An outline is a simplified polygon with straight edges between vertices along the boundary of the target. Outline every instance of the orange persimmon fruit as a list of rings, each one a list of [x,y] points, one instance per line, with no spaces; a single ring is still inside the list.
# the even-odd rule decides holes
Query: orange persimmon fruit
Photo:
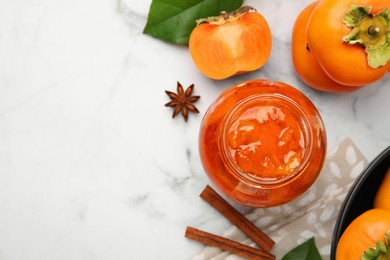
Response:
[[[379,21],[386,26],[388,17],[386,9],[390,7],[390,1],[378,0],[321,0],[311,14],[306,33],[309,45],[317,60],[327,75],[335,81],[343,85],[358,86],[370,84],[381,79],[387,73],[388,65],[378,66],[373,67],[369,65],[368,49],[373,50],[379,50],[379,48],[388,48],[387,35],[389,31],[381,29],[382,25],[377,22]],[[351,25],[347,26],[346,14],[350,20],[359,18],[356,28]],[[367,8],[371,13],[361,17],[360,9]],[[385,52],[379,52],[375,56],[382,59]],[[381,11],[385,12],[379,17],[375,16]],[[355,38],[350,34],[359,31]],[[371,32],[370,28],[375,29],[375,34]]]
[[[379,208],[386,209],[390,211],[390,167],[386,170],[385,176],[378,190],[374,200],[374,206],[375,208]]]
[[[270,56],[272,44],[272,38],[271,31],[265,18],[251,7],[245,6],[231,13],[223,13],[219,16],[199,20],[197,25],[191,33],[189,41],[189,51],[196,67],[206,76],[212,79],[220,80],[238,74],[256,70],[264,66]]]
[[[364,212],[351,222],[343,233],[338,243],[336,251],[336,260],[382,259],[385,260],[389,259],[390,255],[390,250],[388,250],[390,237],[390,210],[376,208]],[[384,247],[383,251],[378,252],[377,257],[367,257],[371,255],[373,250],[381,249]],[[365,257],[362,257],[363,253]]]
[[[314,1],[301,11],[296,20],[293,28],[292,41],[292,58],[294,67],[299,78],[308,85],[318,90],[335,93],[340,93],[354,91],[362,87],[363,86],[348,86],[340,84],[331,79],[325,72],[320,65],[311,50],[307,40],[306,30],[309,19],[312,12],[317,5],[319,1]]]

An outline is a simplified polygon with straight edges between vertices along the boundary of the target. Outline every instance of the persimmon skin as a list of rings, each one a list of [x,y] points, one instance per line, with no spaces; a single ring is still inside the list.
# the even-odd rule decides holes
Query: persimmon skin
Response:
[[[380,208],[390,210],[390,167],[389,167],[381,184],[378,190],[374,200],[374,207],[376,208]]]
[[[343,85],[360,86],[369,84],[379,80],[386,74],[389,67],[384,66],[374,69],[368,66],[367,55],[363,47],[356,45],[344,44],[342,38],[351,31],[342,21],[343,16],[349,9],[352,4],[364,6],[371,6],[374,14],[380,11],[384,8],[390,7],[390,2],[381,0],[321,0],[312,12],[307,28],[307,34],[308,42],[312,51],[320,65],[328,76],[333,80]]]
[[[338,243],[336,253],[336,260],[354,260],[359,259],[365,250],[376,245],[376,241],[380,240],[384,241],[384,236],[389,229],[390,231],[390,211],[383,209],[371,209],[358,216],[346,229],[342,235]]]
[[[238,74],[256,70],[264,66],[270,56],[272,44],[272,37],[270,29],[267,22],[263,16],[256,12],[249,12],[244,14],[234,21],[225,23],[220,25],[208,23],[201,24],[195,27],[190,36],[189,43],[189,48],[192,59],[199,70],[206,76],[212,79],[220,80]]]
[[[319,2],[317,1],[310,4],[300,12],[296,20],[293,28],[292,41],[292,58],[295,69],[300,79],[308,85],[315,89],[322,91],[334,93],[341,93],[355,91],[363,86],[348,86],[340,84],[331,79],[324,71],[311,51],[306,36],[306,28],[312,12]]]

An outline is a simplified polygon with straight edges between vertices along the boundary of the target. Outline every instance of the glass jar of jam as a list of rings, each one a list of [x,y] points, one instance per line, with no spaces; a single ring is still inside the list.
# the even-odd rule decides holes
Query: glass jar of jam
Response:
[[[258,79],[244,82],[224,91],[208,109],[202,121],[199,138],[200,157],[204,168],[208,176],[218,189],[230,198],[242,204],[254,207],[269,207],[279,205],[290,201],[298,196],[308,189],[318,177],[324,161],[326,150],[326,135],[324,125],[319,113],[311,101],[298,90],[284,83]]]

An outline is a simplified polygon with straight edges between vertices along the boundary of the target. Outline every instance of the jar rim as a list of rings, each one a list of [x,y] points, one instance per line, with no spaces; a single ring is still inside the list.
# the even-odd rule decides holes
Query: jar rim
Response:
[[[298,103],[290,97],[279,93],[256,93],[248,96],[239,101],[223,118],[220,130],[221,132],[221,138],[219,143],[222,159],[232,173],[238,178],[250,184],[251,186],[265,188],[273,188],[283,186],[289,183],[300,176],[307,167],[312,157],[314,135],[312,126],[306,113]],[[305,148],[302,162],[291,172],[280,178],[268,178],[251,176],[254,174],[247,173],[240,169],[233,159],[231,154],[228,150],[228,133],[229,123],[240,109],[245,105],[251,102],[259,101],[260,100],[264,100],[281,103],[291,111],[293,111],[301,120],[300,124],[304,140]]]

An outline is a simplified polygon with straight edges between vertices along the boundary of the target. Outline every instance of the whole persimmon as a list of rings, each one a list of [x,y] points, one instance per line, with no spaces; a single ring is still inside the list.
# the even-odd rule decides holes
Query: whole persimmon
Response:
[[[342,85],[357,86],[370,84],[383,78],[389,69],[390,52],[389,51],[389,31],[388,27],[390,23],[390,1],[378,0],[320,0],[310,16],[307,26],[307,39],[311,50],[324,71],[334,81]]]
[[[292,38],[292,59],[296,72],[300,79],[308,85],[317,90],[335,93],[351,92],[363,87],[361,86],[349,86],[340,84],[331,79],[325,72],[314,55],[308,43],[306,32],[308,21],[309,23],[310,16],[319,1],[315,1],[310,4],[300,12],[294,24]]]
[[[389,47],[390,41],[389,33],[390,23],[390,1],[376,0],[316,0],[305,8],[297,17],[293,31],[292,44],[292,53],[294,66],[299,77],[308,85],[318,90],[337,93],[351,92],[382,79],[390,70],[390,51]]]
[[[390,252],[389,248],[390,244],[390,210],[376,208],[375,209],[371,209],[361,214],[350,223],[343,233],[338,243],[336,251],[336,260],[360,260],[358,259],[386,260],[390,259]]]
[[[239,9],[230,13],[223,13],[219,16],[198,20],[198,24],[191,33],[189,41],[189,48],[192,59],[199,70],[206,76],[212,79],[224,79],[234,75],[256,70],[264,66],[270,56],[272,44],[272,38],[271,31],[265,18],[251,7],[244,6]]]
[[[385,176],[377,192],[374,201],[374,206],[375,208],[379,208],[386,209],[390,211],[390,167],[386,170]]]

